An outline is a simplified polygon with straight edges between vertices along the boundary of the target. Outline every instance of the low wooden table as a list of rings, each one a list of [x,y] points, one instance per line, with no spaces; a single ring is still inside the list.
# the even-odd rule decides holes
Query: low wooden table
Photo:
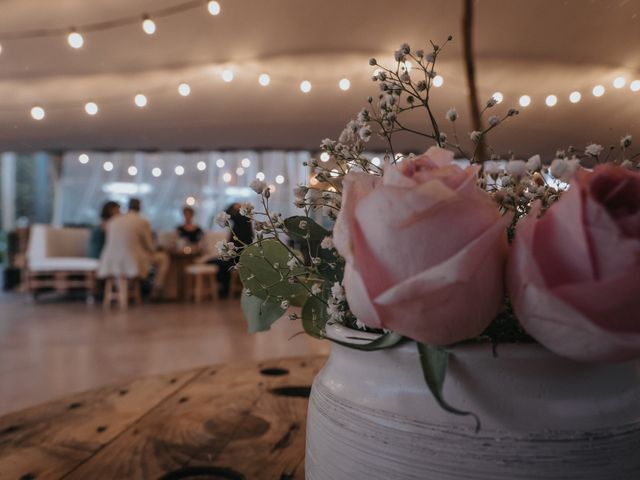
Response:
[[[85,480],[164,479],[250,479],[291,480],[304,478],[305,421],[309,390],[314,377],[325,362],[325,356],[271,360],[258,363],[240,363],[200,368],[175,374],[145,377],[123,385],[89,391],[0,418],[0,480],[80,479]]]

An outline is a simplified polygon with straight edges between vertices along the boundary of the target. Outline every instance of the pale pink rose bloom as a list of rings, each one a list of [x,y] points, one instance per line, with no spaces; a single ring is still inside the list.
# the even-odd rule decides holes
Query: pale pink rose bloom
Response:
[[[363,173],[349,173],[344,180],[342,207],[334,231],[334,244],[347,261],[344,283],[350,308],[360,321],[373,328],[386,328],[419,341],[436,345],[445,345],[473,337],[481,333],[499,312],[503,295],[503,271],[506,247],[505,229],[510,219],[499,215],[496,205],[488,195],[476,185],[476,167],[464,169],[453,163],[453,153],[433,146],[424,154],[396,165],[387,166],[382,178]]]
[[[508,287],[516,314],[524,328],[541,343],[557,354],[578,360],[593,361],[615,361],[640,357],[640,175],[611,164],[597,167],[592,173],[579,169],[567,193],[538,220],[538,208],[518,224],[513,251],[508,268]]]

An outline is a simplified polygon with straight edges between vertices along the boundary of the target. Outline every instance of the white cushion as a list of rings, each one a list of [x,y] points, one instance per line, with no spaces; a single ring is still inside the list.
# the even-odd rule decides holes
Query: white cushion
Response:
[[[214,265],[200,264],[194,264],[186,267],[185,270],[188,274],[195,274],[193,275],[202,274],[214,274],[218,272],[218,266]]]
[[[35,272],[48,271],[71,271],[86,272],[95,271],[98,267],[98,260],[96,259],[84,257],[51,257],[49,258],[45,258],[34,261],[30,260],[29,265],[30,270]]]
[[[83,271],[95,269],[94,263],[98,263],[94,259],[86,258],[86,252],[90,235],[90,230],[85,228],[57,228],[41,224],[36,224],[31,227],[29,242],[27,253],[28,259],[28,265],[31,270],[44,270],[48,271],[67,268],[51,267],[59,262],[63,265],[80,265],[74,269]],[[52,264],[51,260],[56,260]]]

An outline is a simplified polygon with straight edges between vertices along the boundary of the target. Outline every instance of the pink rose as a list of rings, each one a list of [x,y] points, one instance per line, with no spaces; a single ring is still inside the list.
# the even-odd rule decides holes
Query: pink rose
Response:
[[[376,328],[386,328],[419,341],[436,345],[445,345],[473,337],[481,333],[499,312],[503,293],[503,268],[506,246],[505,228],[510,219],[500,217],[497,207],[490,197],[476,185],[476,171],[474,167],[463,169],[453,162],[453,153],[433,146],[423,155],[386,168],[382,178],[363,173],[350,173],[344,178],[343,203],[334,231],[334,244],[347,261],[344,284],[351,311],[366,325]]]
[[[579,170],[569,189],[556,204],[549,209],[542,218],[537,219],[537,209],[519,223],[508,269],[508,286],[515,311],[523,327],[540,342],[555,353],[579,360],[622,360],[640,356],[640,175],[610,164],[597,167],[593,173]]]

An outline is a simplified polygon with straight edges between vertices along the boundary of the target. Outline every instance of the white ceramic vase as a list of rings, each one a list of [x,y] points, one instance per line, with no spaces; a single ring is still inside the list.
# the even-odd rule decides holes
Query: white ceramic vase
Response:
[[[476,434],[473,418],[448,414],[437,405],[425,384],[415,343],[410,342],[391,349],[366,353],[333,344],[328,362],[315,379],[310,399],[307,424],[306,480],[380,479],[477,480],[640,480],[640,362],[595,365],[575,362],[559,357],[536,345],[500,345],[495,356],[490,345],[467,346],[453,349],[444,389],[445,399],[453,406],[476,413],[481,421],[481,430]],[[362,337],[366,335],[339,327],[330,327],[333,338]]]

